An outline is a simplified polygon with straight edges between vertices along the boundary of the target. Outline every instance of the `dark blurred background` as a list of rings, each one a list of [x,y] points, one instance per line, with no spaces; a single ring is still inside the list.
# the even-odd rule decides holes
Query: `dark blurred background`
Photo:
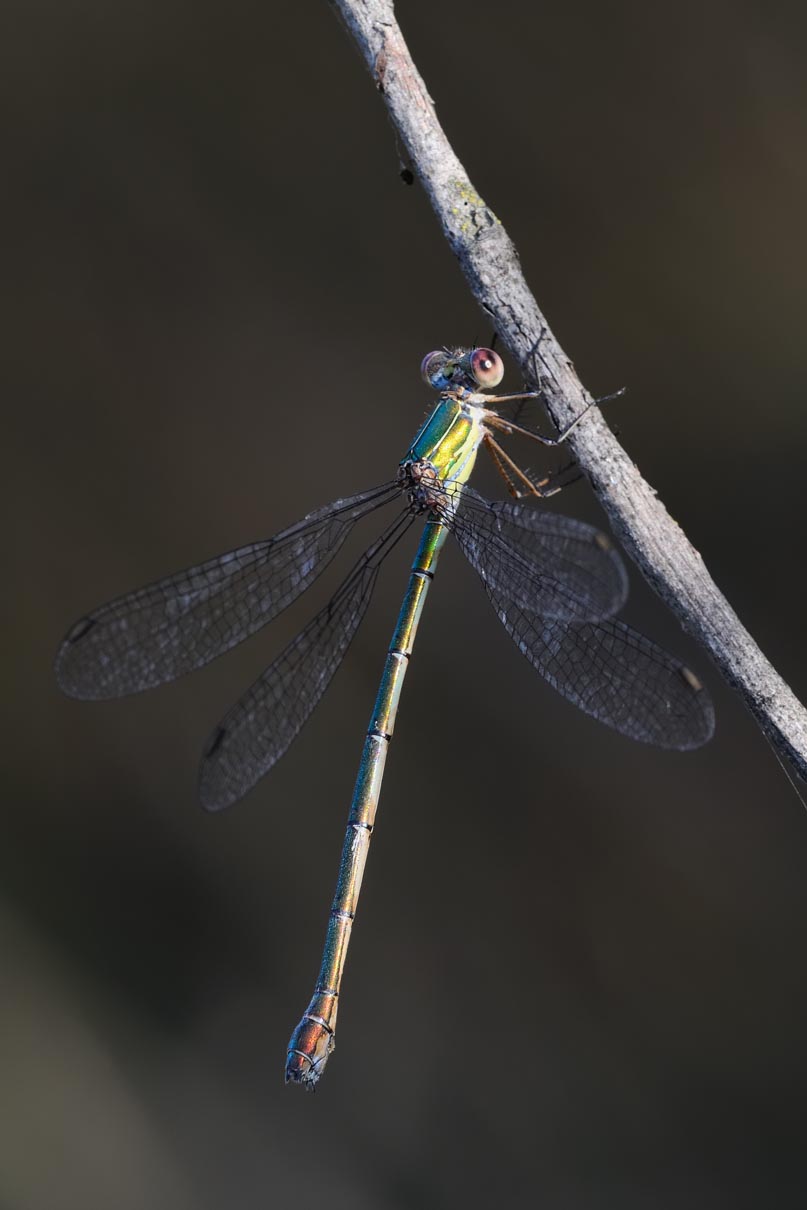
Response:
[[[391,757],[344,989],[337,1050],[316,1098],[282,1086],[285,1043],[313,987],[359,750],[411,551],[397,552],[346,665],[308,728],[272,775],[232,812],[208,817],[195,804],[195,763],[210,727],[336,582],[337,570],[271,629],[219,664],[176,685],[116,704],[82,705],[59,696],[50,665],[64,629],[109,596],[287,525],[314,507],[389,477],[430,404],[417,367],[431,347],[491,339],[418,187],[402,185],[392,130],[362,61],[326,5],[192,4],[185,0],[11,0],[2,17],[4,456],[6,555],[0,935],[0,1205],[6,1210],[316,1207],[787,1207],[805,1206],[807,826],[804,810],[743,706],[635,574],[628,617],[697,667],[715,695],[719,731],[704,751],[675,755],[633,745],[585,718],[546,689],[512,646],[459,553],[447,550],[419,637]],[[399,3],[398,14],[448,133],[477,187],[510,230],[541,305],[592,392],[630,388],[607,415],[765,651],[798,693],[807,689],[803,602],[807,267],[807,10],[800,4],[477,3]],[[583,481],[562,494],[561,511],[605,523]],[[482,467],[475,483],[492,494],[502,486]]]

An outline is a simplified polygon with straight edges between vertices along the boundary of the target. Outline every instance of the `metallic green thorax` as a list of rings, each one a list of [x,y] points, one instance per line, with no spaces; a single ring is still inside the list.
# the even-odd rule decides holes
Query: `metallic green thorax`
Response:
[[[479,444],[483,435],[480,408],[460,402],[452,398],[444,398],[434,410],[417,436],[403,462],[429,461],[441,479],[450,483],[464,484],[468,479],[473,468]]]
[[[289,1041],[286,1078],[314,1087],[333,1048],[340,985],[376,813],[388,746],[392,735],[402,686],[429,586],[448,530],[433,516],[425,525],[386,660],[363,751],[350,810],[335,894],[329,918],[323,958],[313,998]],[[427,462],[449,489],[458,492],[470,475],[483,434],[482,409],[444,397],[422,428],[402,464]]]

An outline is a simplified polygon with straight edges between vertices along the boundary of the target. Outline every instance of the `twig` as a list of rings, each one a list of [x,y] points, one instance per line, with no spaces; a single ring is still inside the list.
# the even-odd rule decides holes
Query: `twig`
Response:
[[[475,190],[437,120],[434,107],[397,24],[391,0],[331,0],[359,46],[387,108],[414,173],[421,182],[474,295],[522,371],[527,383],[542,390],[550,415],[559,429],[567,426],[591,399],[550,329],[524,279],[515,248],[500,221]],[[802,778],[807,778],[807,712],[749,635],[709,575],[702,560],[613,435],[601,413],[594,408],[569,442],[608,515],[614,530],[651,585],[679,618],[684,628],[704,644],[729,684],[738,690],[778,754],[786,758]]]

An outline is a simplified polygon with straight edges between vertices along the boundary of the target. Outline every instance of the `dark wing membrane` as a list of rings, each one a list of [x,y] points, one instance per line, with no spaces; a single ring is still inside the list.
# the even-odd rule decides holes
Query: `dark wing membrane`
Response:
[[[270,770],[290,746],[327,689],[362,620],[371,599],[381,560],[412,520],[404,513],[362,557],[334,596],[280,654],[223,719],[208,740],[200,768],[199,793],[202,804],[209,810],[221,810],[241,798]]]
[[[271,539],[239,548],[118,598],[87,615],[72,627],[57,653],[56,674],[61,688],[71,696],[87,699],[111,698],[151,688],[202,666],[256,632],[289,605],[317,578],[341,547],[355,522],[401,493],[397,485],[390,483],[325,506]]]
[[[612,616],[624,604],[628,589],[627,573],[618,551],[604,534],[588,524],[524,503],[489,502],[467,486],[461,495],[455,515],[445,519],[470,563],[491,592],[500,592],[524,608],[546,618],[584,622]]]
[[[578,625],[542,619],[494,591],[488,591],[496,612],[521,652],[551,686],[580,709],[630,738],[662,747],[681,750],[699,747],[711,738],[714,728],[714,711],[710,697],[695,675],[673,656],[625,623],[609,620]]]

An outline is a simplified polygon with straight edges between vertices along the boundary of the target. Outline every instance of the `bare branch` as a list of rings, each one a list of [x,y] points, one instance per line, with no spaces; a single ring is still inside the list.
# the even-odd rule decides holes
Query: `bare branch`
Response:
[[[574,372],[573,364],[555,339],[524,279],[514,246],[501,223],[475,190],[437,120],[433,105],[397,24],[391,0],[332,0],[359,46],[409,158],[411,168],[421,182],[474,295],[524,374],[525,381],[543,391],[551,417],[559,428],[566,427],[592,399]],[[801,777],[807,777],[807,712],[756,645],[707,572],[702,559],[623,450],[598,410],[593,408],[570,441],[618,536],[649,582],[679,618],[684,628],[703,643],[729,684],[738,690],[777,752],[789,760]]]

